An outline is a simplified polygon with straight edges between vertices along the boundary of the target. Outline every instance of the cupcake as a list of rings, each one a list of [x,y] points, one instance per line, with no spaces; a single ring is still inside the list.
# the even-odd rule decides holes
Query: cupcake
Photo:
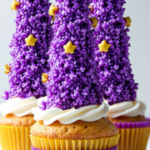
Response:
[[[38,121],[32,126],[30,131],[31,135],[30,136],[32,144],[32,150],[41,150],[39,149],[50,150],[48,149],[54,150],[58,149],[59,150],[66,150],[70,149],[79,150],[85,149],[98,150],[116,150],[120,136],[116,127],[110,120],[106,118],[108,110],[108,105],[103,102],[100,106],[96,105],[93,105],[82,107],[78,109],[73,108],[68,110],[63,110],[59,108],[53,108],[46,110],[41,110],[40,105],[40,101],[39,103],[39,108],[33,108],[32,111],[35,116],[34,115],[34,119]]]
[[[9,77],[9,83],[10,87],[9,92],[5,91],[3,98],[7,100],[4,104],[0,105],[0,112],[2,113],[3,117],[0,118],[0,144],[3,150],[27,150],[31,149],[31,145],[29,135],[30,127],[35,123],[32,112],[31,113],[31,108],[37,107],[37,100],[41,97],[46,96],[46,86],[42,82],[42,73],[48,71],[49,71],[48,58],[47,52],[50,45],[50,42],[53,36],[53,31],[51,27],[51,18],[48,13],[50,5],[49,0],[42,0],[38,1],[28,0],[13,0],[11,5],[11,9],[17,11],[16,20],[16,30],[9,48],[13,48],[10,53],[12,57],[12,63],[5,65],[5,72]]]
[[[24,146],[24,150],[30,150],[31,144],[29,136],[30,131],[30,127],[35,123],[32,112],[31,113],[31,108],[33,108],[37,106],[37,100],[35,97],[31,97],[23,100],[22,98],[17,98],[11,99],[4,103],[0,105],[0,110],[3,116],[1,117],[0,118],[0,142],[2,150],[22,150]]]
[[[116,127],[109,119],[105,118],[102,118],[98,120],[93,122],[77,121],[73,123],[69,124],[63,124],[59,122],[61,121],[56,121],[50,125],[45,125],[44,126],[43,121],[39,121],[31,127],[31,140],[33,145],[32,150],[38,150],[42,149],[49,150],[49,149],[54,150],[58,149],[59,150],[72,150],[70,149],[79,150],[85,149],[98,150],[103,150],[101,149],[108,150],[116,150],[118,141],[120,136],[116,133],[118,132]]]
[[[121,138],[118,145],[118,150],[127,150],[125,149],[132,150],[146,150],[147,140],[148,142],[150,131],[150,120],[144,117],[144,115],[146,107],[144,103],[137,101],[133,102],[124,102],[110,106],[109,107],[108,118],[117,126],[118,130],[121,135]]]
[[[49,55],[50,72],[43,74],[43,80],[47,88],[47,97],[41,98],[38,102],[39,107],[31,109],[34,115],[34,119],[37,121],[31,128],[31,134],[32,150],[38,150],[42,149],[47,150],[90,150],[116,150],[118,144],[119,136],[116,126],[107,118],[108,106],[103,100],[103,91],[97,75],[95,59],[95,47],[93,33],[91,29],[92,24],[89,18],[90,9],[88,7],[92,0],[56,0],[57,4],[58,5],[50,7],[49,14],[55,16],[54,26],[54,38],[52,42],[48,53]]]
[[[107,101],[110,106],[110,110],[108,113],[108,117],[118,128],[120,135],[121,133],[121,138],[118,146],[118,150],[145,150],[146,145],[149,135],[149,121],[144,117],[145,105],[141,102],[135,101],[137,97],[137,93],[138,85],[139,84],[135,83],[134,76],[132,72],[131,65],[129,58],[129,49],[130,45],[129,43],[130,37],[128,36],[129,28],[131,25],[131,21],[130,17],[123,17],[125,9],[123,7],[126,2],[123,0],[111,0],[107,1],[103,0],[92,0],[91,7],[90,5],[91,10],[90,17],[93,18],[97,18],[97,27],[92,28],[96,42],[97,47],[95,52],[96,56],[95,58],[97,65],[97,69],[100,82],[104,89],[104,97]]]

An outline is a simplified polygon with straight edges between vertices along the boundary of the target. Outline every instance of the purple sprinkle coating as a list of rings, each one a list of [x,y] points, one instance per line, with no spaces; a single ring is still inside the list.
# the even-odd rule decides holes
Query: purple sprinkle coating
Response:
[[[112,148],[102,149],[105,150],[117,150],[117,146],[116,146]],[[31,145],[32,150],[41,150],[37,148],[35,148],[32,146]],[[42,150],[43,150],[43,149],[42,148]]]
[[[8,100],[9,98],[9,92],[5,91],[3,95],[2,96],[3,99]]]
[[[124,122],[126,123],[120,122],[121,123],[112,122],[117,126],[118,130],[120,128],[124,128],[122,129],[127,128],[139,128],[150,127],[150,119],[147,119],[147,121],[139,122]]]
[[[97,18],[99,22],[97,28],[92,30],[94,30],[94,34],[96,38],[96,45],[100,44],[103,40],[106,40],[111,46],[108,53],[104,52],[100,52],[100,51],[97,45],[96,54],[96,60],[98,67],[98,76],[99,74],[101,84],[104,88],[104,98],[108,100],[109,105],[110,105],[121,102],[128,101],[135,101],[136,97],[136,91],[138,88],[138,84],[133,80],[134,76],[132,73],[131,65],[129,59],[129,48],[130,46],[129,41],[130,37],[126,33],[129,32],[129,28],[125,28],[125,22],[123,18],[123,15],[125,10],[122,5],[126,4],[124,0],[92,0],[92,4],[90,5],[95,9],[91,13],[91,17],[95,17]]]
[[[12,43],[11,41],[10,48],[12,49],[10,53],[12,57],[11,71],[9,74],[9,78],[10,90],[9,92],[5,92],[3,98],[8,99],[10,99],[14,97],[19,97],[26,98],[31,96],[35,96],[37,98],[41,97],[46,96],[46,86],[42,83],[41,79],[42,73],[50,71],[49,70],[48,57],[47,53],[50,45],[50,43],[53,37],[53,31],[51,25],[51,18],[48,14],[48,12],[50,5],[49,0],[19,0],[20,4],[20,5],[17,9],[17,13],[15,23],[16,21],[16,32],[13,36]],[[25,40],[31,33],[35,38],[39,39],[38,40],[35,44],[35,46],[27,46]]]
[[[39,108],[42,110],[46,110],[46,102],[43,100],[40,105]]]
[[[60,108],[64,110],[69,109],[73,107],[77,109],[84,106],[92,105],[101,104],[103,100],[103,93],[97,74],[96,70],[95,55],[95,43],[91,29],[91,22],[89,18],[90,10],[88,7],[91,1],[92,0],[57,0],[57,7],[60,9],[56,12],[56,16],[53,27],[54,29],[54,38],[52,42],[48,53],[50,57],[49,62],[51,70],[48,74],[49,76],[49,81],[46,83],[47,87],[47,93],[48,97],[47,104],[47,109],[54,107]],[[67,44],[70,41],[78,47],[75,50],[74,54],[66,54],[63,46]]]

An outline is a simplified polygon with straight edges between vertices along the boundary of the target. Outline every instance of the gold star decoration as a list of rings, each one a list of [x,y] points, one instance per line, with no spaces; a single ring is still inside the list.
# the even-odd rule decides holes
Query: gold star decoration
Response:
[[[91,12],[95,9],[91,6],[88,7],[91,9]]]
[[[55,12],[58,11],[58,7],[56,7],[53,5],[52,4],[49,10],[49,15],[54,16],[55,16]]]
[[[16,10],[17,12],[17,8],[20,4],[20,2],[18,2],[15,0],[13,0],[12,5],[11,3],[11,8],[12,10]]]
[[[130,27],[131,25],[131,23],[132,21],[130,17],[125,17],[124,19],[126,23],[125,25],[126,27]]]
[[[11,70],[11,67],[7,64],[6,63],[5,68],[4,70],[5,74],[9,74]]]
[[[28,46],[35,46],[35,44],[37,40],[38,39],[34,38],[34,36],[32,34],[30,35],[25,39],[27,47]]]
[[[108,51],[111,46],[111,45],[106,42],[106,40],[103,40],[105,41],[101,41],[103,42],[98,45],[98,46],[101,52],[108,52]]]
[[[98,21],[96,17],[92,17],[94,18],[90,18],[90,19],[92,23],[92,27],[95,28],[97,27]]]
[[[74,46],[70,40],[65,46],[64,44],[65,53],[68,53],[73,54],[74,52],[74,51],[77,47],[75,44]]]
[[[51,20],[52,21],[54,22],[55,18],[55,16],[53,16]]]
[[[45,83],[48,81],[49,76],[45,73],[43,73],[42,76],[42,82]]]

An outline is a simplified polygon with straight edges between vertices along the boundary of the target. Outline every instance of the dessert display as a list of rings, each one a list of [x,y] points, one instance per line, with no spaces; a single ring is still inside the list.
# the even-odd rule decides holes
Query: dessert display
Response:
[[[91,27],[93,24],[89,17],[90,11],[89,6],[92,0],[56,0],[57,4],[52,6],[48,12],[55,18],[53,26],[54,32],[54,37],[52,41],[48,52],[49,58],[50,70],[48,73],[44,73],[42,78],[47,88],[47,96],[39,99],[37,108],[33,108],[32,111],[34,115],[34,119],[37,121],[31,128],[30,134],[32,145],[32,150],[38,150],[42,149],[47,150],[93,150],[116,150],[120,136],[116,127],[107,117],[108,105],[103,100],[103,90],[101,86],[96,68],[95,55],[95,39]]]
[[[100,82],[104,89],[104,97],[107,102],[110,106],[109,108],[108,117],[118,128],[120,135],[121,133],[121,138],[118,146],[118,150],[145,150],[147,142],[149,137],[150,129],[150,121],[144,117],[145,109],[146,109],[145,105],[141,102],[136,100],[136,91],[138,88],[137,83],[135,83],[132,72],[131,65],[129,59],[129,48],[130,46],[129,41],[130,37],[127,34],[131,25],[131,21],[130,17],[123,18],[124,13],[125,9],[123,7],[126,1],[122,0],[93,0],[90,6],[91,10],[91,18],[96,18],[98,23],[96,28],[93,28],[94,35],[96,39],[96,43],[97,47],[95,54],[96,54],[96,58],[98,74],[100,78]]]
[[[12,10],[16,10],[17,12],[15,23],[16,23],[16,31],[13,37],[10,45],[11,51],[10,53],[12,57],[12,63],[5,65],[5,73],[8,74],[9,79],[9,83],[10,89],[4,93],[3,98],[8,101],[0,105],[0,110],[3,116],[0,119],[0,143],[2,150],[31,150],[31,144],[29,136],[30,131],[30,127],[35,123],[32,112],[31,113],[31,108],[37,107],[37,100],[41,97],[46,96],[46,86],[42,83],[41,78],[43,72],[49,71],[48,56],[46,53],[49,49],[50,43],[53,37],[53,31],[51,27],[51,16],[49,16],[48,12],[50,5],[48,0],[13,0],[11,7]]]
[[[147,142],[149,138],[150,130],[150,119],[145,117],[145,113],[146,107],[144,103],[136,100],[138,85],[134,79],[129,58],[130,37],[128,36],[129,28],[132,22],[130,17],[123,17],[125,9],[123,7],[126,0],[56,0],[56,5],[52,5],[48,0],[12,0],[11,9],[17,11],[16,20],[16,31],[10,44],[12,60],[12,64],[6,64],[4,72],[9,76],[9,91],[4,91],[3,98],[8,101],[0,105],[0,111],[3,115],[0,119],[0,145],[2,150],[99,150],[146,150]]]

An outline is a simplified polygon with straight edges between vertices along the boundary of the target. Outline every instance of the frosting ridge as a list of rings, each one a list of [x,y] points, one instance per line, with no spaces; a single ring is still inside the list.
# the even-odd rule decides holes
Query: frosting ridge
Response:
[[[145,104],[139,101],[131,102],[131,101],[129,102],[124,102],[120,103],[110,106],[109,107],[109,111],[107,115],[111,118],[116,118],[122,116],[134,117],[140,115],[144,115],[146,108]]]
[[[30,115],[32,114],[31,109],[32,108],[37,107],[37,100],[36,98],[32,96],[32,97],[24,99],[20,98],[17,98],[11,99],[0,105],[0,112],[1,112],[3,116],[5,116],[9,114],[12,114],[18,117],[27,116],[25,115]]]
[[[63,110],[59,108],[53,108],[45,110],[42,110],[38,107],[32,109],[32,113],[34,114],[34,118],[36,121],[43,120],[43,122],[45,125],[49,125],[58,120],[62,124],[70,124],[76,121],[80,120],[90,122],[92,122],[102,118],[103,117],[107,117],[107,113],[109,109],[108,105],[104,102],[100,105],[93,105],[82,107],[78,109],[72,108],[73,109]]]

